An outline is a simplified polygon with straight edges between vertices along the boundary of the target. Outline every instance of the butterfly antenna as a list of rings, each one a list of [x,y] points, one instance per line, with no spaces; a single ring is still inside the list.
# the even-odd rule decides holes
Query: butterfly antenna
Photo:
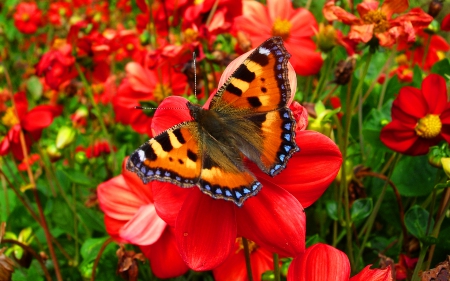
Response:
[[[194,76],[194,96],[197,100],[196,92],[197,88],[197,81],[196,64],[196,54],[197,53],[193,52],[193,60]]]
[[[132,107],[135,109],[144,110],[158,110],[156,109],[160,110],[162,109],[171,110],[188,110],[188,108],[171,108],[165,107],[167,108],[161,107],[147,107],[137,106]]]

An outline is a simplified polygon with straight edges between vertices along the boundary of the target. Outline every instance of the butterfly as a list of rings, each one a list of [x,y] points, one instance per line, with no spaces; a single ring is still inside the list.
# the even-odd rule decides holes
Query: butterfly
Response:
[[[222,199],[234,202],[238,206],[242,206],[245,200],[259,192],[263,186],[244,164],[246,158],[255,163],[262,171],[271,176],[276,176],[284,169],[292,155],[299,150],[295,140],[296,123],[291,110],[286,106],[292,95],[288,79],[288,62],[290,55],[286,50],[280,37],[272,37],[256,48],[234,72],[212,98],[208,110],[187,101],[187,107],[190,113],[191,119],[174,126],[156,136],[145,143],[132,153],[125,167],[139,176],[145,184],[153,180],[172,183],[184,188],[197,186],[204,193],[216,199]]]

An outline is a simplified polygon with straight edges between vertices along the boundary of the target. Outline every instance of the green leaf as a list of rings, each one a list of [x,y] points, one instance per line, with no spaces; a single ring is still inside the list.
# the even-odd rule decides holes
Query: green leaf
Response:
[[[433,218],[431,218],[429,227],[428,225],[429,221],[429,212],[423,208],[418,205],[415,205],[405,213],[405,225],[408,231],[414,236],[419,239],[427,237],[427,229],[429,233],[434,227],[434,222]]]
[[[31,76],[26,82],[26,87],[29,93],[30,93],[34,100],[38,100],[42,95],[43,91],[43,86],[37,76]]]
[[[42,270],[38,262],[39,261],[33,260],[30,267],[28,268],[21,267],[20,270],[15,270],[13,274],[12,275],[12,281],[27,281],[31,280],[36,281],[43,281],[44,279],[44,275]]]
[[[316,235],[311,236],[306,239],[306,247],[309,247],[320,242],[326,242],[322,240],[318,234],[314,234]]]
[[[414,156],[416,157],[406,156],[402,157],[395,167],[391,179],[395,184],[400,194],[404,196],[422,196],[430,194],[434,187],[437,170],[428,164],[427,155],[422,156]]]
[[[450,76],[450,60],[447,58],[444,59],[439,61],[432,66],[431,72],[434,73],[438,74],[442,76],[447,80],[449,80]]]
[[[96,238],[91,238],[86,240],[83,244],[81,248],[80,253],[84,260],[83,262],[89,262],[94,261],[100,249],[104,243],[109,237],[107,235],[106,237]]]
[[[352,205],[350,212],[351,216],[351,221],[356,222],[360,221],[369,216],[373,209],[373,203],[371,198],[365,198],[363,199],[357,199]]]
[[[338,218],[337,209],[337,203],[338,202],[329,200],[328,202],[327,200],[325,204],[327,215],[331,217],[330,218],[336,221],[340,218]]]
[[[89,229],[96,230],[96,231],[105,232],[105,227],[103,221],[103,215],[104,214],[99,211],[95,211],[92,209],[90,209],[85,206],[81,202],[77,202],[77,213],[85,224],[87,225]]]
[[[422,83],[423,77],[423,73],[421,69],[418,65],[416,65],[413,70],[413,77],[412,86],[418,88],[420,88]]]
[[[62,172],[68,177],[71,182],[87,186],[94,186],[96,185],[92,179],[87,176],[86,175],[86,174],[80,171],[78,171],[74,169],[61,169]]]
[[[68,206],[63,201],[57,200],[53,200],[52,208],[51,211],[50,216],[54,224],[63,230],[68,234],[74,236],[74,227],[73,214],[70,210]]]

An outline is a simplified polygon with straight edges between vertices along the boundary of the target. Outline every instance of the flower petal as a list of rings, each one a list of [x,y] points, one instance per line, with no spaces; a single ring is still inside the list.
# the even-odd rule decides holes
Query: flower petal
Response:
[[[428,113],[438,115],[442,113],[447,104],[448,99],[447,94],[447,90],[446,83],[443,77],[439,75],[435,74],[430,74],[423,80],[422,85],[422,93],[426,100],[428,105]]]
[[[148,204],[140,207],[139,209],[130,221],[126,224],[125,224],[120,233],[121,237],[125,239],[133,244],[140,245],[147,245],[155,243],[159,239],[167,225],[157,214],[155,208],[154,204]]]
[[[279,19],[284,20],[289,18],[290,14],[294,11],[292,7],[292,2],[288,0],[267,0],[267,9],[269,13],[271,21],[272,20],[273,21],[277,19]]]
[[[368,280],[373,281],[391,281],[393,280],[391,274],[391,269],[392,268],[388,267],[384,269],[370,269],[370,265],[368,265],[360,272],[356,275],[351,278],[350,277],[350,281],[364,281]]]
[[[401,153],[405,153],[415,143],[418,138],[414,130],[409,127],[405,126],[402,122],[393,119],[393,121],[381,129],[380,138],[383,143],[389,148],[393,150]]]
[[[100,206],[100,207],[105,214],[115,219],[128,221],[134,216],[141,206],[151,203],[143,200],[146,198],[137,197],[136,194],[131,191],[123,176],[120,175],[100,184],[97,189],[97,194]]]
[[[239,234],[253,241],[257,244],[262,246],[270,251],[289,256],[294,256],[304,251],[305,247],[305,243],[306,219],[303,207],[291,194],[283,189],[264,180],[260,180],[263,186],[260,192],[256,195],[246,200],[241,208],[235,207]]]
[[[234,208],[234,204],[224,200],[216,200],[202,193],[198,189],[194,189],[184,203],[180,211],[176,222],[175,235],[180,253],[182,258],[190,268],[200,271],[213,269],[223,262],[233,250],[236,237],[236,222]]]
[[[152,130],[155,136],[156,135],[182,122],[187,121],[192,119],[189,112],[187,105],[188,100],[184,98],[177,96],[169,96],[162,101],[155,113],[153,118],[152,125]]]
[[[327,281],[331,280],[338,281],[348,281],[350,274],[350,263],[345,253],[337,249],[325,244],[320,243],[309,247],[302,255],[295,257],[289,268],[287,279],[289,281]]]
[[[428,107],[425,99],[422,93],[419,89],[408,86],[401,88],[397,98],[394,100],[393,107],[396,106],[404,113],[417,119],[424,117],[428,112]],[[397,116],[394,111],[392,114],[392,119],[398,119],[402,122],[401,116]]]
[[[176,185],[169,183],[165,183],[157,181],[153,181],[152,184],[152,189],[155,207],[158,214],[163,220],[170,225],[174,227],[179,213],[182,206],[188,196],[193,190],[198,188],[197,187],[189,188],[182,188]]]
[[[40,105],[35,107],[25,115],[21,122],[24,129],[28,131],[34,131],[41,130],[47,127],[52,123],[55,116],[59,115],[62,111],[62,107],[44,105]]]
[[[268,176],[257,168],[256,165],[250,164],[251,169],[258,179],[263,179],[271,183],[279,186],[285,189],[292,194],[299,200],[303,207],[307,207],[314,203],[323,193],[336,176],[340,168],[342,161],[342,156],[336,144],[327,137],[317,132],[308,130],[298,132],[296,136],[297,145],[300,147],[300,151],[294,154],[284,170],[277,176],[273,178]]]
[[[149,259],[153,274],[157,277],[163,279],[176,277],[182,275],[187,272],[189,268],[187,266],[181,258],[177,247],[175,238],[172,231],[168,226],[160,237],[154,244],[146,246],[141,246],[140,248],[146,257]]]
[[[385,0],[382,5],[381,10],[386,16],[387,20],[391,18],[393,14],[399,14],[407,10],[409,6],[408,0]]]

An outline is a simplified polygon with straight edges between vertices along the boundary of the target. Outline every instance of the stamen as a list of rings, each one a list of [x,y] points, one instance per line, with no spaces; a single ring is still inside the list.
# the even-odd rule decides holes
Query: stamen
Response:
[[[273,24],[272,29],[272,35],[274,36],[278,36],[282,37],[283,40],[287,40],[289,38],[292,25],[288,20],[282,20],[278,18],[277,18]]]
[[[415,128],[416,134],[421,137],[423,138],[430,139],[435,137],[439,135],[441,131],[442,125],[439,115],[431,114],[429,114],[419,120]]]
[[[373,10],[368,12],[368,13],[364,15],[363,20],[366,24],[374,24],[375,26],[373,30],[374,33],[382,33],[388,30],[389,28],[389,23],[387,20],[386,16],[382,11],[378,10]]]

